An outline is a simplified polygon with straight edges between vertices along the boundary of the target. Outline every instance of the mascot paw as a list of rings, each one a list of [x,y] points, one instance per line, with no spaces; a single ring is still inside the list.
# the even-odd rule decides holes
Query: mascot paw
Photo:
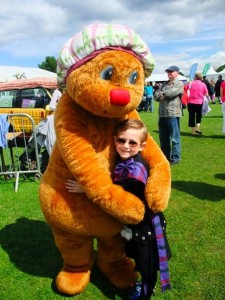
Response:
[[[89,270],[85,272],[71,272],[63,270],[61,270],[57,276],[56,281],[56,287],[60,293],[61,293],[69,295],[75,295],[81,293],[85,288],[88,284],[90,280],[90,272]]]
[[[135,265],[133,261],[127,257],[126,257],[117,265],[113,264],[111,270],[103,270],[99,265],[99,267],[103,273],[116,288],[123,289],[128,288],[134,284],[137,280],[138,276],[138,273],[133,269],[135,269]]]

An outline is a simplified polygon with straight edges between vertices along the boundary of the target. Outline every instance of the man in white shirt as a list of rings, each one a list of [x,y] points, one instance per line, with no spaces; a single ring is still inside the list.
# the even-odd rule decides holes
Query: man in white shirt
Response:
[[[57,104],[57,103],[61,96],[63,91],[61,87],[62,86],[58,86],[58,87],[53,93],[52,98],[49,104],[49,108],[51,111],[55,111]]]

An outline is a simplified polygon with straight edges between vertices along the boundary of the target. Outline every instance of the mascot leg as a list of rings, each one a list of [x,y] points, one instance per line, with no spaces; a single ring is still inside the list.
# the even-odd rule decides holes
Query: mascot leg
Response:
[[[103,273],[111,282],[115,287],[123,289],[129,287],[135,283],[137,279],[137,272],[134,270],[135,266],[134,261],[125,256],[125,252],[124,241],[120,234],[119,234],[113,237],[105,239],[101,238],[98,239],[98,244],[97,259],[99,268]]]
[[[73,295],[81,293],[85,288],[88,284],[90,280],[90,270],[93,263],[93,238],[86,237],[82,237],[69,235],[64,232],[53,231],[55,242],[61,253],[63,258],[64,264],[63,268],[57,276],[56,281],[56,286],[59,291],[64,294]]]

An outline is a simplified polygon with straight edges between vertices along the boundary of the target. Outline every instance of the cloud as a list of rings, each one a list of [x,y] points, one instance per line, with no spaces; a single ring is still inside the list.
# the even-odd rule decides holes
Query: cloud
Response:
[[[42,40],[46,38],[50,38],[52,33],[54,36],[56,33],[59,34],[64,32],[64,28],[67,22],[66,16],[63,9],[59,7],[49,4],[42,0],[33,0],[31,5],[30,1],[16,1],[12,4],[9,5],[8,1],[4,1],[1,5],[0,15],[1,21],[0,37],[1,41],[1,47],[6,46],[19,40],[33,40],[36,38]],[[23,5],[20,4],[23,2]]]
[[[56,56],[66,40],[79,31],[86,25],[94,22],[123,24],[131,27],[140,34],[150,47],[156,61],[156,70],[164,70],[165,66],[176,63],[184,72],[188,72],[193,62],[198,62],[200,67],[209,61],[216,66],[224,64],[224,52],[225,43],[224,24],[225,14],[223,0],[204,0],[200,2],[193,0],[164,0],[160,1],[132,0],[84,0],[80,1],[68,0],[32,0],[14,0],[12,5],[12,0],[4,0],[1,4],[0,16],[1,20],[0,35],[1,42],[0,47],[0,63],[5,65],[9,64],[29,64],[33,58],[35,66],[43,61],[46,56],[52,55]]]

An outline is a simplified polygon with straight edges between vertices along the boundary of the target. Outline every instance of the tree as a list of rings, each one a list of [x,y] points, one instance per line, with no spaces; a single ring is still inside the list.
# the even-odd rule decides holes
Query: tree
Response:
[[[26,77],[25,73],[17,73],[12,76],[16,77],[16,79],[21,79],[26,78]]]
[[[45,70],[56,73],[56,69],[57,63],[56,58],[53,56],[48,56],[44,59],[46,60],[44,61],[40,64],[38,64],[38,67]]]

